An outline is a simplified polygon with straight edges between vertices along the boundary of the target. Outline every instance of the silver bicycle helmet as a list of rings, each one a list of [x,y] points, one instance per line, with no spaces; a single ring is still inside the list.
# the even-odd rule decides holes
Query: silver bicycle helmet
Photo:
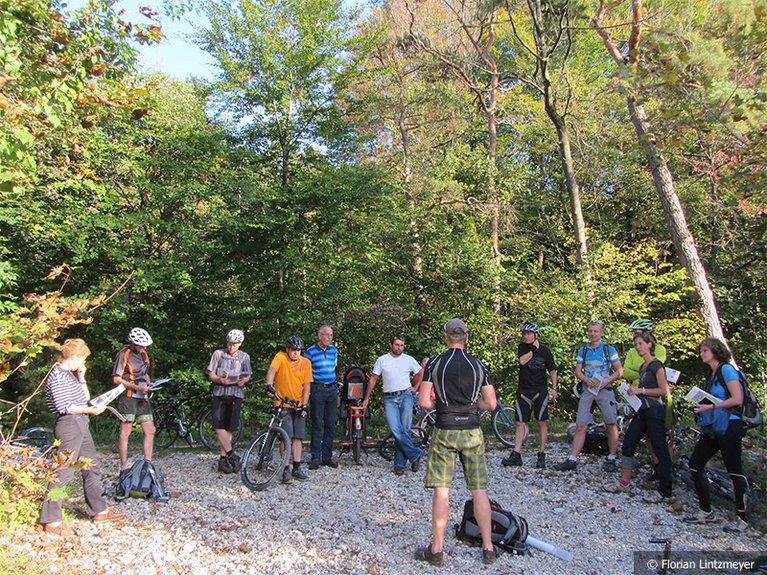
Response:
[[[227,342],[234,343],[241,343],[245,340],[244,332],[238,329],[234,329],[229,331],[226,337]]]
[[[134,327],[136,328],[131,329],[128,335],[128,338],[130,342],[138,346],[147,347],[152,345],[153,341],[151,337],[147,331],[138,327]]]
[[[539,326],[535,323],[528,320],[525,320],[521,327],[521,333],[527,332],[531,332],[537,334],[539,333]]]
[[[289,349],[304,350],[305,348],[303,340],[297,336],[289,336],[286,340],[286,347]]]
[[[629,328],[632,330],[637,330],[648,331],[652,332],[654,329],[654,323],[649,319],[637,319],[630,324]]]

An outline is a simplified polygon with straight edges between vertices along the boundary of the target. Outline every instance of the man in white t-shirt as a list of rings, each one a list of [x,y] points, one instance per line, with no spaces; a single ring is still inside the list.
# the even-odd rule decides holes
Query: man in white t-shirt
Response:
[[[390,429],[395,439],[396,446],[394,460],[394,473],[402,476],[409,461],[413,472],[418,470],[422,453],[420,449],[413,444],[411,433],[414,399],[417,388],[411,385],[411,375],[419,373],[421,365],[412,357],[404,353],[405,341],[403,336],[393,336],[390,343],[391,352],[377,358],[368,382],[363,407],[367,407],[368,403],[379,377],[383,377],[383,388],[385,415]]]

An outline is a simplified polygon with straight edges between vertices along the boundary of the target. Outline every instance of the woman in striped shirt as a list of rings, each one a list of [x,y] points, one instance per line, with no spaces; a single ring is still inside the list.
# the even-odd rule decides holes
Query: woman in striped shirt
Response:
[[[96,522],[116,520],[125,516],[120,512],[109,508],[102,494],[101,475],[96,459],[97,455],[94,443],[88,428],[88,416],[101,414],[106,406],[95,407],[87,405],[90,397],[85,379],[85,360],[90,354],[90,350],[82,339],[67,339],[61,347],[59,358],[46,379],[45,394],[50,410],[58,416],[54,428],[54,435],[60,442],[58,452],[70,451],[71,455],[68,465],[59,469],[57,479],[49,485],[49,489],[63,487],[73,479],[75,471],[71,465],[81,458],[89,458],[93,462],[81,470],[85,497],[91,518]],[[73,535],[74,531],[62,523],[61,499],[46,499],[43,503],[40,518],[44,531],[60,535]]]

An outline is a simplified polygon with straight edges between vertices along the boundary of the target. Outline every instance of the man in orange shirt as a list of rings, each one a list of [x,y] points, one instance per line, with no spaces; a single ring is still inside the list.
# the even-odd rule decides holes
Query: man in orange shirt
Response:
[[[309,401],[311,385],[313,379],[311,363],[308,359],[301,356],[301,352],[305,349],[304,343],[299,336],[289,336],[286,341],[286,349],[276,354],[271,363],[266,376],[266,386],[273,386],[279,396],[294,400],[301,402],[297,409],[290,409],[282,422],[282,426],[291,438],[291,450],[292,472],[290,464],[283,470],[282,483],[289,483],[292,477],[302,481],[309,478],[301,468],[302,450],[302,440],[305,438],[307,407]]]

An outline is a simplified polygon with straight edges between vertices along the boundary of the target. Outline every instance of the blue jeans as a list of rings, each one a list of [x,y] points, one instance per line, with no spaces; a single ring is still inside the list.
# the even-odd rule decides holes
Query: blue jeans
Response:
[[[331,459],[333,446],[338,400],[338,390],[336,384],[326,385],[314,383],[311,386],[310,400],[311,422],[311,460],[316,461],[326,461]]]
[[[395,439],[396,446],[394,460],[395,467],[404,468],[408,461],[413,462],[421,456],[421,450],[413,445],[411,431],[414,401],[413,393],[404,392],[396,396],[384,396],[384,404],[386,420]]]

